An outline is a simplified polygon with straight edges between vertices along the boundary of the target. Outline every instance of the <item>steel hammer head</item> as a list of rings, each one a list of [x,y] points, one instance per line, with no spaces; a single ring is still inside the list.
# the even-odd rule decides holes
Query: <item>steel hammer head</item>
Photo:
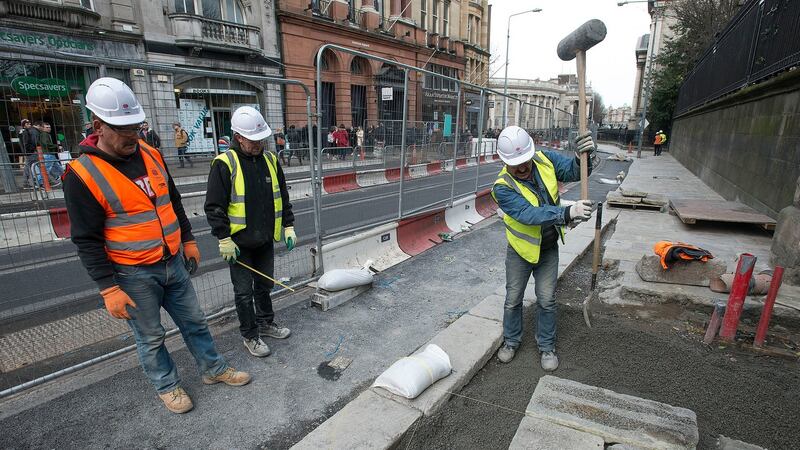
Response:
[[[586,51],[603,40],[606,36],[607,30],[605,25],[601,20],[593,19],[584,23],[559,42],[557,49],[557,53],[561,60],[568,61],[574,59],[579,51]]]

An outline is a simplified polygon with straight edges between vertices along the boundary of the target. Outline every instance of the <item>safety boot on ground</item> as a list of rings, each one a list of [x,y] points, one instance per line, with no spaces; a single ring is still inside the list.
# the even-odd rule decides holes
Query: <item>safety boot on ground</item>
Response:
[[[260,337],[258,337],[251,339],[244,339],[244,345],[253,356],[260,357],[266,357],[271,353],[269,347],[263,341]]]
[[[188,412],[193,409],[193,404],[191,399],[183,388],[178,387],[173,390],[159,395],[159,396],[164,403],[167,409],[176,414],[182,414]]]
[[[542,369],[549,372],[554,371],[558,368],[559,362],[558,358],[553,350],[546,352],[542,352],[541,357],[541,363]]]
[[[259,326],[259,335],[263,337],[268,337],[278,339],[284,339],[288,337],[291,333],[290,329],[281,326],[273,322],[267,325]]]
[[[515,356],[516,348],[508,346],[504,344],[500,349],[497,354],[498,360],[503,363],[507,363],[511,361]]]
[[[231,367],[229,367],[222,373],[215,376],[203,376],[202,380],[204,384],[209,385],[222,382],[230,386],[242,386],[248,384],[251,380],[251,376],[246,372],[238,371]]]

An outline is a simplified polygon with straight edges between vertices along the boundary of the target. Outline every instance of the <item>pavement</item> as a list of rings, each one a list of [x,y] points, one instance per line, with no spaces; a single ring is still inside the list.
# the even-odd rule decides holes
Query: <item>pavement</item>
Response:
[[[660,304],[687,305],[700,311],[709,312],[716,302],[726,302],[729,294],[712,292],[708,287],[643,281],[634,268],[644,255],[653,255],[653,245],[660,240],[685,242],[707,249],[713,254],[716,262],[727,266],[727,273],[735,272],[738,254],[749,252],[758,258],[754,273],[770,268],[769,261],[772,233],[754,225],[711,223],[684,224],[677,216],[664,212],[626,209],[621,208],[617,228],[608,241],[604,261],[617,266],[617,276],[606,284],[607,290],[600,296],[606,303],[614,305],[645,306]],[[651,155],[633,161],[628,175],[621,185],[621,189],[659,194],[673,200],[697,200],[720,201],[725,200],[666,152],[657,158]],[[784,285],[779,292],[773,316],[775,321],[786,324],[800,324],[800,288]],[[763,304],[763,296],[749,296],[745,305],[746,316],[757,321]]]

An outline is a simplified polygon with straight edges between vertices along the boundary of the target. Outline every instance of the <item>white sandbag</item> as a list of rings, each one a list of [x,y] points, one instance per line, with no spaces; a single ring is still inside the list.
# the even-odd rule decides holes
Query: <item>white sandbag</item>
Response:
[[[376,379],[373,386],[383,388],[397,395],[410,399],[415,398],[436,381],[449,375],[452,369],[449,357],[440,347],[434,344],[430,344],[421,352],[401,359],[393,364]]]
[[[358,286],[369,284],[373,282],[373,275],[369,268],[374,261],[368,260],[364,267],[360,269],[335,269],[327,272],[321,276],[317,283],[318,287],[327,291],[332,292],[338,291]]]

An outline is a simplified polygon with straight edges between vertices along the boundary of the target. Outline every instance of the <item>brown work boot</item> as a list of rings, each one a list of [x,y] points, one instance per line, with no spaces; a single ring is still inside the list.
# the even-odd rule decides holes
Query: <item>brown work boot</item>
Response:
[[[247,384],[251,381],[251,377],[248,373],[241,371],[236,371],[233,367],[229,367],[222,373],[215,376],[203,376],[203,383],[207,385],[215,384],[221,382],[231,386],[242,386]]]
[[[191,399],[183,388],[177,387],[172,391],[161,394],[158,395],[164,403],[167,409],[176,414],[182,414],[188,412],[193,409],[193,404]]]

